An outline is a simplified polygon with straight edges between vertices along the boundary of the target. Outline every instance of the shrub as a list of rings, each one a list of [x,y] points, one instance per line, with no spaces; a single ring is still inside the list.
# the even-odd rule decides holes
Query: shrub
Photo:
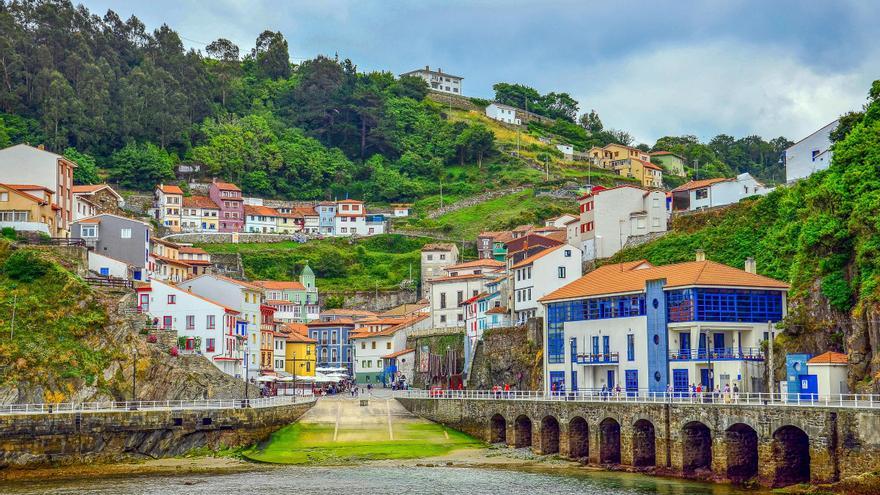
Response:
[[[173,357],[177,357],[179,355],[179,351],[177,347],[173,347],[169,350],[169,354]]]
[[[15,229],[11,227],[4,227],[0,232],[0,236],[9,240],[16,240],[17,236]]]
[[[157,343],[157,337],[158,336],[150,334],[152,335],[148,335],[147,340],[148,343]]]
[[[4,273],[11,279],[23,282],[31,282],[44,276],[51,266],[50,263],[39,257],[35,252],[26,250],[20,250],[14,252],[8,257],[3,266]]]

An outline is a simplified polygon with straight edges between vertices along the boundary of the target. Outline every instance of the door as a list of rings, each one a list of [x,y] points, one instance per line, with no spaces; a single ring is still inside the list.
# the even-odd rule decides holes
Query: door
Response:
[[[613,370],[607,370],[607,379],[608,387],[609,391],[613,389],[615,386],[615,371]]]
[[[698,350],[698,354],[697,359],[706,359],[707,356],[706,351],[707,347],[706,346],[706,334],[701,333],[699,336]]]
[[[679,334],[680,350],[679,357],[682,359],[691,359],[691,337],[690,332],[682,332]]]
[[[625,370],[625,384],[627,395],[631,397],[637,396],[638,388],[638,370]]]
[[[611,361],[610,352],[610,336],[604,336],[602,337],[602,341],[604,360],[607,361]]]
[[[595,337],[592,337],[592,345],[593,351],[592,350],[593,357],[591,359],[596,360],[599,353],[599,339],[597,336],[593,336]]]
[[[141,312],[148,312],[149,310],[149,294],[140,294],[139,299],[139,308]]]
[[[713,349],[717,356],[723,354],[725,347],[725,334],[721,333],[715,333],[713,337]]]
[[[817,375],[799,375],[800,389],[800,395],[799,393],[800,400],[816,400],[818,395],[818,384]]]
[[[700,369],[701,383],[703,386],[703,391],[705,392],[710,391],[714,389],[714,379],[710,375],[710,370],[706,368]]]
[[[166,329],[171,329],[172,327],[172,317],[170,316],[164,316],[163,319],[163,328]]]
[[[571,370],[571,391],[575,392],[578,390],[577,371],[573,370],[572,372]]]
[[[684,397],[688,395],[689,391],[689,384],[688,369],[673,369],[673,390],[676,397]]]

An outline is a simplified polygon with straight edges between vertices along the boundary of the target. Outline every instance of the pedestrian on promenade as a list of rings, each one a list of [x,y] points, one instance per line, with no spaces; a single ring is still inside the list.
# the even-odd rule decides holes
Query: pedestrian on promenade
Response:
[[[505,395],[509,400],[510,396],[510,387],[509,383],[505,383],[504,388]]]

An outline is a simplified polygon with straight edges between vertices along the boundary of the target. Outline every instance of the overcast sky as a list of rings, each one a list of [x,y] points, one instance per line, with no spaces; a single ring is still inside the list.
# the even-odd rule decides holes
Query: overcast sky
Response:
[[[650,143],[664,135],[694,134],[705,140],[721,132],[738,136],[755,133],[769,139],[781,135],[795,141],[864,103],[871,81],[880,77],[880,1],[796,1],[579,1],[419,1],[332,0],[328,1],[184,0],[89,0],[82,3],[101,16],[110,7],[124,17],[135,14],[152,30],[164,22],[180,33],[188,47],[203,49],[205,44],[222,36],[236,42],[244,53],[252,49],[256,36],[264,29],[279,30],[287,38],[294,63],[321,54],[351,58],[361,71],[390,70],[397,74],[427,65],[464,77],[463,94],[491,99],[495,82],[520,82],[543,92],[568,92],[580,102],[581,111],[596,109],[606,126],[630,131],[639,141]]]

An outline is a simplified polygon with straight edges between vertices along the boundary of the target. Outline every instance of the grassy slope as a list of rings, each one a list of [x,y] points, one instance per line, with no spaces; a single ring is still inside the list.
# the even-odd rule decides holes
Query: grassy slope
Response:
[[[370,429],[339,429],[337,441],[333,441],[334,429],[333,424],[312,424],[294,423],[273,434],[267,444],[244,452],[245,457],[256,461],[289,464],[346,464],[365,460],[422,458],[443,455],[454,449],[483,446],[481,442],[469,436],[438,424],[412,423],[395,424],[393,441],[388,438],[387,431],[381,426]]]
[[[412,279],[419,280],[420,248],[430,240],[393,235],[381,235],[351,243],[346,239],[328,239],[312,241],[305,243],[286,242],[269,244],[207,244],[200,246],[213,253],[240,253],[248,277],[254,279],[295,280],[307,261],[316,274],[318,287],[322,290],[342,291],[353,290],[374,290],[378,286],[379,290],[397,288],[401,281],[409,277],[412,266]]]

